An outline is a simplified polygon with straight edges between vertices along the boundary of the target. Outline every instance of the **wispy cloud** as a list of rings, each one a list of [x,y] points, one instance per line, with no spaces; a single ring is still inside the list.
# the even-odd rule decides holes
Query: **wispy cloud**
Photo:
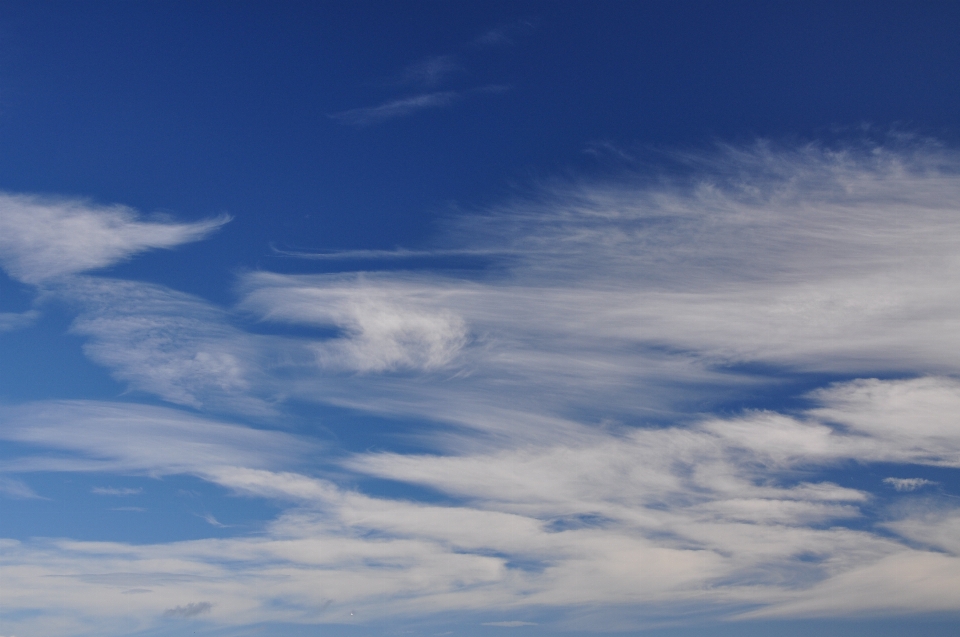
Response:
[[[888,477],[883,480],[884,483],[888,484],[898,491],[914,491],[924,486],[937,484],[936,482],[920,478],[902,478]]]
[[[132,387],[158,395],[170,402],[198,407],[226,407],[251,413],[268,414],[272,409],[259,394],[263,387],[257,385],[259,354],[268,348],[260,341],[271,340],[245,333],[231,325],[224,311],[201,299],[160,286],[102,278],[76,277],[54,290],[62,298],[75,305],[80,311],[71,328],[72,333],[89,338],[83,351],[95,361],[112,369],[114,376]]]
[[[440,91],[391,100],[376,106],[357,108],[330,114],[327,116],[342,123],[357,126],[367,126],[380,123],[388,120],[407,116],[423,110],[449,106],[462,96],[458,91]]]
[[[447,107],[468,95],[490,93],[501,93],[510,89],[507,85],[488,85],[460,91],[445,91],[429,93],[391,100],[377,106],[352,109],[331,114],[327,116],[344,124],[361,127],[378,124],[388,120],[408,116],[423,110]]]
[[[61,276],[105,267],[145,250],[171,247],[201,239],[227,222],[230,217],[224,216],[193,223],[177,223],[163,220],[143,221],[134,210],[124,206],[97,206],[81,200],[58,199],[24,195],[0,194],[0,264],[11,277],[27,283],[38,283]]]
[[[481,624],[487,626],[510,627],[516,627],[537,625],[536,623],[516,620],[509,621],[487,622]]]
[[[34,323],[41,314],[35,310],[29,310],[24,312],[18,313],[0,312],[0,333],[7,331],[12,331],[27,327]]]
[[[91,489],[91,493],[98,495],[117,496],[126,496],[139,494],[142,492],[142,488],[125,488],[103,487],[95,487]]]
[[[486,31],[473,40],[473,45],[488,47],[504,46],[513,44],[516,38],[520,33],[536,28],[536,22],[531,19],[525,19],[511,22]]]
[[[165,610],[163,614],[164,617],[179,618],[191,618],[210,611],[212,604],[208,602],[195,602],[181,606],[177,606],[173,608]]]
[[[245,286],[248,291],[241,307],[256,312],[266,320],[325,326],[334,325],[346,331],[345,337],[314,345],[319,361],[323,366],[362,371],[384,371],[398,368],[433,369],[445,366],[454,359],[467,342],[466,325],[460,316],[439,306],[431,293],[419,298],[415,288],[389,290],[379,285],[363,286],[363,281],[351,276],[343,281],[342,287],[311,285],[310,279],[292,279],[266,274],[247,276]],[[324,284],[332,282],[325,278]]]
[[[0,495],[11,498],[18,499],[30,499],[41,498],[27,484],[20,480],[8,477],[0,476]]]
[[[278,392],[265,360],[284,360],[284,392],[384,410],[405,409],[430,418],[454,419],[478,428],[496,427],[492,413],[509,413],[516,423],[591,408],[601,418],[653,417],[683,395],[680,386],[723,387],[765,380],[728,370],[732,364],[763,363],[797,371],[951,373],[957,368],[947,346],[960,303],[952,263],[959,252],[954,207],[957,181],[938,167],[956,160],[943,151],[903,153],[822,150],[814,147],[777,151],[762,147],[726,150],[713,157],[696,158],[698,173],[687,180],[554,187],[538,199],[509,203],[485,216],[463,218],[452,231],[446,252],[506,257],[496,276],[455,278],[428,273],[374,273],[363,277],[252,275],[244,279],[242,308],[267,321],[338,327],[339,337],[310,343],[254,337],[233,327],[227,313],[200,300],[152,286],[106,281],[86,282],[72,294],[89,306],[73,329],[92,338],[86,351],[135,387],[192,406],[226,404],[259,409]],[[335,375],[337,371],[400,369],[447,369],[458,376],[437,385],[374,377],[355,379]],[[346,256],[391,258],[408,254],[400,251]]]
[[[338,621],[354,609],[371,618],[418,612],[471,612],[508,604],[513,608],[558,608],[571,622],[579,609],[609,606],[616,621],[625,621],[624,603],[640,614],[695,602],[717,612],[746,603],[764,609],[753,614],[784,616],[866,612],[888,609],[945,610],[956,608],[952,588],[960,578],[960,559],[940,547],[951,545],[953,517],[927,521],[911,515],[886,527],[914,543],[921,537],[938,551],[919,550],[886,535],[844,528],[844,520],[861,518],[870,494],[828,482],[803,482],[813,466],[827,467],[853,460],[960,466],[960,434],[944,437],[935,424],[960,404],[960,386],[956,382],[884,381],[859,403],[849,400],[859,389],[856,383],[814,395],[819,404],[795,416],[761,412],[725,419],[705,419],[691,426],[606,432],[581,424],[577,441],[549,436],[536,446],[501,445],[501,449],[422,456],[370,452],[351,457],[345,465],[361,474],[424,485],[454,497],[461,505],[435,505],[368,496],[301,473],[270,470],[269,438],[188,420],[208,445],[201,455],[185,458],[184,450],[198,444],[170,441],[148,456],[130,446],[108,451],[126,470],[187,471],[235,491],[295,504],[259,537],[140,546],[63,542],[55,547],[20,544],[7,561],[33,565],[34,571],[12,570],[21,598],[49,598],[48,572],[88,572],[107,553],[123,579],[84,582],[82,589],[62,584],[64,602],[76,613],[116,616],[116,606],[90,606],[86,598],[143,582],[162,593],[150,604],[162,604],[172,595],[213,595],[223,608],[253,608],[278,594],[300,602],[288,604],[285,621]],[[889,410],[892,394],[902,409],[935,401],[944,411],[926,415],[907,440],[872,421],[871,413]],[[86,418],[78,422],[59,420],[55,437],[85,454],[113,430],[111,422]],[[867,597],[856,584],[896,570],[922,573],[921,593],[904,597],[896,577]],[[152,574],[160,557],[183,575],[165,580]],[[253,622],[256,612],[224,613],[217,622]],[[142,420],[145,414],[133,409],[128,420]],[[248,438],[238,456],[236,438]],[[236,582],[256,582],[255,587],[237,587]],[[830,425],[817,417],[829,413]]]
[[[453,73],[461,69],[456,57],[451,55],[440,55],[426,58],[408,66],[390,83],[402,85],[413,84],[430,88],[439,84]]]
[[[332,261],[345,260],[391,260],[425,258],[451,257],[492,256],[505,256],[508,252],[488,249],[448,249],[426,250],[412,250],[401,248],[390,250],[361,249],[357,250],[343,250],[324,252],[316,252],[293,250],[286,250],[271,246],[274,253],[281,256],[312,260],[328,260]]]
[[[46,449],[72,452],[70,459],[40,455],[3,461],[0,467],[5,471],[105,471],[160,475],[179,473],[204,474],[218,466],[238,466],[257,468],[288,466],[292,459],[314,447],[281,432],[267,431],[205,419],[177,410],[143,405],[92,401],[55,401],[0,408],[0,438],[39,446]]]
[[[394,119],[405,117],[421,111],[447,107],[471,94],[501,92],[508,90],[507,86],[496,84],[461,90],[434,91],[394,98],[374,106],[362,107],[326,114],[330,118],[343,124],[360,127],[370,126]],[[447,54],[431,56],[408,65],[392,79],[384,83],[388,86],[416,86],[426,90],[438,88],[453,74],[463,69],[457,56]],[[510,35],[533,24],[525,21],[518,21],[487,32],[473,42],[474,46],[497,46],[510,43]]]
[[[197,515],[202,519],[212,526],[220,528],[225,528],[228,526],[220,522],[210,513],[207,513],[203,515]]]
[[[490,275],[461,278],[427,272],[303,277],[263,274],[244,277],[242,308],[263,320],[338,328],[337,337],[314,340],[256,337],[236,328],[227,312],[200,300],[154,286],[89,279],[73,283],[69,294],[87,307],[75,324],[75,333],[91,337],[88,353],[134,387],[188,405],[266,411],[279,395],[295,395],[380,411],[405,413],[490,430],[508,418],[514,431],[542,429],[544,420],[586,410],[601,419],[663,418],[690,396],[684,387],[722,391],[767,380],[729,367],[746,363],[772,364],[785,370],[842,373],[954,373],[957,366],[948,346],[960,305],[954,262],[959,251],[954,206],[959,185],[948,169],[955,157],[941,149],[907,151],[829,151],[812,147],[777,151],[763,145],[690,159],[697,171],[686,179],[561,186],[548,189],[541,197],[509,203],[486,215],[463,218],[449,231],[445,254],[479,254],[502,259]],[[338,371],[445,370],[450,376],[441,384],[374,376],[351,378]],[[391,258],[409,253],[392,252],[346,256]]]

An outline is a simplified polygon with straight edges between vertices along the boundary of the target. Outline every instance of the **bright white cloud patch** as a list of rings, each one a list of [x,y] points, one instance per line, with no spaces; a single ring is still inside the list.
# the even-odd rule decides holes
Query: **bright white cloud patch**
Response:
[[[183,224],[166,221],[143,221],[132,209],[122,206],[97,206],[78,200],[44,198],[24,195],[0,194],[0,264],[10,276],[21,281],[34,284],[65,275],[102,268],[149,249],[168,248],[201,239],[228,221],[226,216],[194,223]]]
[[[888,477],[883,480],[883,482],[890,485],[898,491],[914,491],[924,486],[936,484],[936,482],[920,478],[900,478]]]
[[[424,424],[405,432],[430,452],[405,453],[383,445],[327,455],[309,446],[310,436],[261,430],[155,407],[87,401],[43,402],[4,408],[2,436],[34,451],[0,464],[7,474],[54,470],[196,476],[243,496],[269,499],[285,509],[258,535],[150,544],[34,540],[6,543],[2,597],[31,612],[14,625],[19,634],[79,634],[89,625],[114,635],[195,618],[221,626],[277,621],[308,623],[373,621],[453,612],[489,626],[614,629],[685,616],[800,617],[960,610],[960,520],[949,494],[912,475],[960,470],[960,370],[955,353],[960,345],[960,157],[941,148],[824,150],[816,147],[776,150],[762,145],[687,159],[687,177],[562,187],[451,223],[441,253],[460,250],[493,260],[486,269],[459,274],[428,270],[326,275],[243,274],[236,308],[226,308],[158,286],[83,276],[49,288],[79,310],[72,332],[87,339],[86,354],[134,388],[187,407],[281,422],[290,402],[335,405]],[[821,387],[796,393],[794,409],[708,412],[717,402],[790,389],[801,375]],[[431,502],[369,494],[352,485],[364,477],[417,486],[437,496]],[[255,336],[242,328],[249,319],[306,328],[300,336]],[[884,463],[871,484],[845,478],[874,463]],[[46,607],[53,591],[58,603],[56,618]],[[212,528],[228,528],[208,513]]]
[[[361,371],[385,371],[399,368],[436,369],[452,362],[468,340],[466,326],[461,316],[445,308],[444,295],[433,286],[422,289],[415,281],[406,285],[400,281],[392,281],[386,286],[364,277],[287,277],[258,273],[247,278],[248,293],[242,306],[257,311],[267,320],[339,328],[344,336],[313,345],[322,365]]]

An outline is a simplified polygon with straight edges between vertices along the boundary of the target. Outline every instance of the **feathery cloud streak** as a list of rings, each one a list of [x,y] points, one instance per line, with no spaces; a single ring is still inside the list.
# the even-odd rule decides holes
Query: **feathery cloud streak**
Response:
[[[97,206],[78,200],[44,198],[24,195],[0,194],[0,263],[10,276],[23,282],[36,284],[62,276],[102,268],[149,249],[168,248],[201,239],[230,220],[225,216],[194,223],[180,223],[140,220],[135,211],[123,206]]]
[[[38,450],[58,450],[73,453],[73,458],[67,462],[41,451],[36,455],[0,461],[0,470],[33,472],[42,470],[99,471],[129,472],[148,475],[199,474],[218,466],[240,466],[257,469],[287,466],[313,447],[280,432],[256,430],[249,427],[207,420],[176,410],[145,405],[89,401],[53,401],[0,408],[0,438],[29,445]],[[99,489],[99,494],[124,495],[124,490]]]
[[[391,100],[377,106],[357,108],[329,114],[328,117],[346,124],[361,127],[378,124],[388,120],[407,116],[426,109],[440,108],[449,106],[468,95],[482,93],[500,93],[510,89],[506,85],[488,85],[461,91],[441,91],[423,94]]]
[[[408,84],[414,84],[429,87],[435,86],[451,74],[461,68],[455,57],[451,55],[440,55],[426,58],[406,67],[392,83],[401,85]]]
[[[334,113],[327,115],[331,118],[346,124],[357,126],[368,126],[392,119],[406,116],[422,110],[448,106],[461,96],[457,91],[442,91],[391,100],[377,106],[357,108]]]

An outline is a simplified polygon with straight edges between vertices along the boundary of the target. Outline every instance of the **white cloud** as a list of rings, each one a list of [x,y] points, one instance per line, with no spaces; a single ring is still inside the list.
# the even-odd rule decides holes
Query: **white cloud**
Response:
[[[909,513],[885,527],[914,542],[914,549],[875,531],[843,528],[844,520],[863,516],[860,506],[871,499],[868,493],[826,482],[803,481],[812,468],[861,458],[865,448],[877,459],[897,458],[898,439],[889,440],[882,428],[863,433],[816,421],[816,415],[842,405],[853,418],[847,396],[862,384],[855,382],[816,394],[823,403],[791,419],[801,428],[776,444],[762,435],[766,426],[777,436],[777,416],[761,412],[756,419],[706,420],[695,426],[605,432],[582,425],[578,443],[561,438],[535,446],[432,456],[369,453],[353,456],[346,464],[358,473],[423,485],[453,496],[459,504],[438,505],[371,497],[301,473],[284,470],[304,447],[291,436],[197,419],[172,410],[94,403],[37,404],[6,411],[4,438],[76,452],[83,459],[111,460],[112,470],[155,473],[188,472],[240,493],[286,501],[291,507],[260,536],[136,546],[90,542],[20,543],[7,550],[12,574],[5,583],[25,607],[36,608],[50,596],[49,573],[116,573],[112,578],[62,580],[57,589],[64,611],[81,622],[113,622],[136,615],[144,628],[165,611],[203,598],[213,605],[205,616],[220,625],[275,621],[313,622],[341,621],[353,610],[370,619],[443,612],[473,613],[493,608],[556,609],[561,617],[585,608],[614,607],[616,621],[638,622],[647,609],[696,604],[716,614],[752,605],[750,616],[816,616],[865,612],[955,609],[955,581],[960,575],[960,560],[916,547],[919,542],[935,551],[954,550],[955,517]],[[151,589],[134,611],[108,602],[133,586]],[[866,596],[857,584],[898,569],[911,577],[887,581]],[[887,381],[893,389],[871,391],[870,399],[881,402],[913,381]],[[54,468],[35,460],[5,467],[22,470]],[[922,581],[921,592],[898,597],[898,587]],[[925,450],[912,461],[939,464]],[[928,384],[949,395],[955,388],[939,383]],[[770,452],[785,445],[795,450],[787,456]],[[266,610],[277,596],[286,600],[284,606]],[[821,446],[822,428],[836,440]],[[743,423],[756,428],[746,436]]]
[[[179,606],[163,611],[163,617],[186,618],[190,618],[208,612],[212,608],[212,604],[208,602],[193,602],[183,606]]]
[[[314,345],[319,362],[324,365],[360,371],[386,371],[398,368],[435,369],[449,364],[467,343],[465,322],[456,314],[444,308],[433,289],[421,290],[415,285],[404,286],[395,280],[390,286],[381,286],[362,277],[346,277],[339,281],[330,278],[292,277],[256,273],[246,278],[247,294],[241,307],[256,311],[266,320],[340,328],[345,336]]]
[[[921,502],[900,511],[898,519],[885,523],[884,527],[917,544],[950,554],[955,557],[960,557],[960,511],[953,502],[947,505],[942,502]]]
[[[960,408],[960,381],[950,378],[926,377],[912,380],[889,382],[873,379],[859,380],[822,389],[813,394],[826,404],[812,413],[821,419],[839,423],[858,433],[873,435],[899,447],[904,455],[915,454],[927,456],[931,463],[960,467],[960,430],[955,415]]]
[[[896,491],[914,491],[924,486],[929,485],[937,484],[936,482],[920,478],[902,478],[888,477],[883,480],[883,482],[891,485]]]
[[[249,334],[236,326],[237,317],[196,297],[154,285],[90,277],[73,277],[54,292],[81,310],[70,331],[89,338],[83,349],[91,359],[111,369],[115,378],[171,402],[198,408],[264,416],[275,415],[275,404],[284,397],[302,391],[313,396],[337,394],[332,376],[347,371],[371,372],[423,370],[441,370],[453,364],[469,339],[463,319],[438,304],[430,289],[421,295],[414,285],[406,289],[359,284],[352,276],[336,287],[316,287],[309,277],[303,280],[267,274],[248,277],[249,296],[241,306],[244,312],[265,310],[264,319],[340,329],[340,337],[323,339],[293,338]]]
[[[34,284],[66,275],[105,267],[145,250],[172,247],[201,239],[227,222],[230,217],[223,216],[195,223],[175,223],[168,221],[142,221],[133,209],[122,206],[97,206],[80,200],[56,199],[25,195],[0,194],[0,264],[10,276],[21,281]]]
[[[849,432],[816,420],[813,416],[827,409],[821,406],[795,418],[761,411],[735,419],[707,419],[694,427],[626,430],[616,435],[585,430],[576,444],[561,439],[551,445],[478,453],[418,456],[389,453],[357,455],[348,464],[361,473],[419,484],[493,508],[547,520],[600,520],[586,526],[628,522],[664,532],[667,518],[684,521],[671,532],[683,536],[696,527],[691,518],[705,523],[737,526],[741,524],[802,526],[860,516],[859,505],[869,499],[868,493],[828,483],[811,483],[797,480],[801,468],[836,465],[850,460],[942,465],[951,464],[960,442],[960,429],[950,437],[915,435],[906,448],[900,439],[886,437],[883,432]],[[886,381],[896,387],[915,381]],[[942,389],[944,393],[956,393],[957,386]]]
[[[960,406],[960,381],[935,376],[901,381],[883,381],[875,379],[862,379],[839,384],[813,392],[810,396],[822,404],[807,413],[808,418],[799,419],[766,412],[755,413],[733,421],[721,420],[708,423],[706,427],[754,453],[767,457],[771,463],[784,464],[815,458],[825,460],[851,458],[866,462],[887,462],[921,464],[960,468],[960,429],[956,425],[953,415]],[[843,429],[831,427],[827,423],[835,423]]]
[[[84,346],[85,353],[95,361],[112,369],[115,377],[133,388],[153,393],[171,402],[196,407],[217,407],[262,414],[269,413],[271,409],[263,388],[253,381],[260,380],[259,366],[270,364],[259,355],[263,350],[258,341],[266,340],[245,333],[230,324],[228,315],[222,310],[196,297],[154,285],[91,277],[74,277],[56,292],[77,305],[81,311],[71,328],[71,332],[90,338]]]
[[[787,601],[744,614],[742,618],[751,618],[867,615],[894,615],[900,613],[957,611],[956,595],[960,588],[960,558],[935,552],[903,551],[831,578],[797,595],[798,599]]]
[[[200,517],[209,524],[216,527],[221,528],[225,528],[229,526],[219,522],[212,514],[208,513],[198,517]]]
[[[285,466],[314,447],[281,432],[265,431],[200,418],[177,410],[134,404],[87,401],[55,401],[0,407],[0,439],[33,445],[42,450],[59,450],[71,452],[70,456],[40,454],[3,461],[0,466],[4,471],[105,471],[160,475],[176,473],[205,474],[216,467],[235,466],[258,468]]]
[[[506,418],[518,423],[582,417],[627,423],[670,419],[693,402],[703,407],[733,391],[772,383],[770,375],[750,373],[748,365],[762,365],[788,380],[791,373],[823,372],[842,375],[949,375],[960,372],[952,352],[960,345],[960,267],[960,183],[956,153],[923,145],[901,151],[868,148],[831,151],[816,147],[776,150],[762,144],[750,149],[724,148],[714,156],[685,158],[693,167],[691,177],[547,187],[541,195],[509,203],[489,213],[460,217],[452,223],[437,254],[483,254],[493,265],[461,277],[427,271],[311,276],[255,274],[244,276],[242,307],[266,320],[339,327],[345,338],[319,342],[313,347],[329,368],[317,377],[303,367],[289,386],[294,395],[388,413],[413,415],[490,431]],[[330,376],[337,360],[344,370],[446,369],[450,374],[426,384],[416,379]]]
[[[540,201],[517,202],[491,215],[466,218],[457,232],[473,247],[510,248],[516,255],[508,281],[542,304],[552,293],[566,292],[565,316],[558,311],[544,312],[551,328],[566,317],[569,327],[591,325],[593,334],[690,352],[708,363],[761,362],[808,370],[853,372],[884,369],[928,371],[957,369],[942,341],[956,333],[960,287],[957,265],[960,243],[958,158],[949,153],[828,152],[815,148],[775,152],[762,146],[748,151],[730,149],[712,160],[716,165],[688,181],[560,187]]]

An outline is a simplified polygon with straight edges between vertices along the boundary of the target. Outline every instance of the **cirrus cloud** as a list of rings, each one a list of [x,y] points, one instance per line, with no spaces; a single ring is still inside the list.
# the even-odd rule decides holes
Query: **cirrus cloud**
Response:
[[[10,276],[23,282],[35,284],[66,275],[102,268],[147,250],[172,247],[201,239],[230,220],[227,215],[192,223],[179,223],[158,220],[145,221],[131,208],[124,206],[98,206],[82,200],[44,197],[29,195],[0,193],[0,264]]]

